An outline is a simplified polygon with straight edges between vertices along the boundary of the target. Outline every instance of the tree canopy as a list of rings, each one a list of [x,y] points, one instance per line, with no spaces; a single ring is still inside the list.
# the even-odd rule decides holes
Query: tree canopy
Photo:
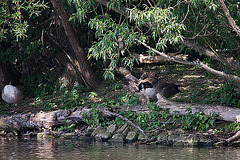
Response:
[[[59,68],[63,67],[63,63],[67,62],[83,80],[86,84],[90,84],[87,75],[84,71],[88,69],[80,65],[84,62],[79,57],[86,56],[91,63],[99,66],[100,62],[105,65],[102,67],[94,67],[89,64],[85,64],[91,66],[96,70],[104,70],[104,78],[114,78],[114,70],[119,66],[126,66],[132,68],[137,61],[135,54],[145,53],[152,54],[159,54],[171,61],[188,65],[197,65],[214,74],[239,82],[240,60],[239,40],[240,40],[239,28],[240,20],[240,2],[236,0],[222,1],[224,0],[171,0],[167,1],[163,0],[124,0],[73,0],[61,1],[57,0],[45,1],[40,0],[26,1],[10,1],[6,0],[1,2],[0,13],[1,11],[0,22],[1,27],[0,36],[0,45],[1,49],[0,56],[2,65],[9,63],[14,68],[21,74],[21,80],[25,83],[33,83],[38,85],[42,83],[55,81],[62,76],[53,74],[58,73],[63,73]],[[64,22],[59,20],[54,3],[59,4],[64,10],[75,34],[71,36],[67,35],[66,28],[61,28]],[[188,60],[177,59],[168,55],[167,52],[180,52],[190,56]],[[81,49],[81,54],[76,53],[70,39],[75,36]],[[65,30],[66,35],[63,35],[63,30]]]

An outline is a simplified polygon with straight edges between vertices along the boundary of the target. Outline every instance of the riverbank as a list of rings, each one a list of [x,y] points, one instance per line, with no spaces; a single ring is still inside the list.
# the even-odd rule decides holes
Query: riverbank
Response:
[[[117,126],[113,124],[106,128],[102,127],[93,128],[89,127],[85,129],[81,130],[75,129],[75,131],[71,133],[61,131],[49,132],[43,132],[35,134],[38,140],[45,140],[54,138],[67,139],[74,139],[78,138],[85,139],[90,139],[94,141],[104,142],[117,143],[130,143],[136,145],[151,145],[174,146],[182,146],[186,147],[193,146],[204,147],[217,146],[215,145],[222,146],[227,146],[240,147],[240,141],[235,141],[232,143],[225,143],[224,144],[224,140],[234,135],[236,133],[214,133],[214,130],[210,130],[206,132],[200,133],[202,132],[193,132],[185,131],[181,129],[177,129],[169,131],[159,131],[157,135],[148,140],[143,134],[136,131],[132,130],[132,127],[127,124],[125,124],[119,128],[115,127]],[[24,134],[24,138],[29,138],[33,136],[33,133]],[[218,142],[223,142],[223,143],[218,144]]]
[[[117,135],[116,131],[126,124],[128,125],[128,132],[120,135],[120,141],[123,143],[129,142],[136,143],[153,143],[167,145],[173,145],[182,142],[197,145],[204,144],[206,139],[206,145],[211,145],[219,142],[223,142],[236,133],[239,129],[239,123],[219,122],[217,115],[211,114],[203,114],[205,110],[193,113],[190,108],[185,111],[186,114],[182,115],[177,112],[170,113],[170,109],[163,108],[163,104],[159,105],[151,101],[148,105],[142,106],[139,105],[139,99],[138,95],[129,91],[128,84],[122,77],[120,81],[108,81],[102,86],[96,90],[90,90],[76,83],[71,90],[67,88],[53,94],[46,95],[33,99],[28,99],[17,107],[16,114],[1,116],[1,136],[8,137],[19,135],[28,137],[34,135],[39,137],[47,135],[54,137],[60,137],[64,135],[81,136],[93,138],[100,141],[111,141]],[[156,70],[162,72],[164,81],[175,83],[177,79],[182,87],[180,88],[181,92],[171,98],[171,101],[187,102],[190,107],[193,106],[193,102],[205,99],[212,100],[216,103],[216,98],[212,98],[211,94],[221,92],[225,93],[225,89],[220,91],[223,81],[221,83],[218,79],[203,77],[199,68],[186,68],[183,74],[173,73],[164,75],[166,70]],[[90,131],[100,127],[104,127],[104,131],[112,124],[116,125],[114,132],[107,133],[108,137],[102,133],[91,136]],[[5,110],[12,110],[6,105],[1,107],[2,114]],[[203,90],[208,93],[197,98],[190,95],[198,96]],[[133,136],[132,140],[126,139],[129,131]],[[112,115],[107,115],[104,109],[108,108]],[[137,74],[135,70],[134,75],[143,75],[142,71]],[[204,82],[209,82],[208,85],[200,85]],[[181,110],[186,106],[180,105]],[[221,104],[219,99],[216,104]],[[173,70],[177,72],[180,68]],[[166,106],[170,106],[167,101]],[[140,137],[143,133],[143,138]],[[233,145],[229,143],[226,145]]]

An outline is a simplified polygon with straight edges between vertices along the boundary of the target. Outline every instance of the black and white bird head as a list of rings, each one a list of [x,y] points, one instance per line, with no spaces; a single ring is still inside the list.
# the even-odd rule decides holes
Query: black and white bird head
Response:
[[[138,86],[138,91],[140,92],[142,89],[153,88],[153,84],[154,86],[155,79],[151,78],[146,78],[142,80],[141,80]]]
[[[138,87],[138,92],[139,92],[143,89],[149,88],[153,88],[153,85],[149,82],[143,82],[139,84]]]

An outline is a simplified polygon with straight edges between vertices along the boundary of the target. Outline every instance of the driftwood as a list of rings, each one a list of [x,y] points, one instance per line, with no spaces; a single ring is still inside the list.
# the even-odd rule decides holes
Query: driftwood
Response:
[[[0,131],[18,132],[25,131],[32,129],[35,129],[41,131],[51,131],[54,126],[77,123],[84,123],[83,119],[83,115],[91,110],[92,109],[87,107],[85,108],[79,108],[75,110],[64,110],[45,112],[41,112],[34,114],[23,114],[5,115],[1,117],[0,118]],[[126,118],[119,114],[110,111],[108,107],[98,107],[100,108],[96,108],[96,109],[101,111],[103,116],[106,117],[114,117],[112,116],[118,117],[125,121],[132,126],[142,132],[144,136],[148,139],[150,139],[149,138],[141,128]],[[136,109],[134,109],[130,111],[136,111]],[[118,111],[118,108],[113,109]],[[144,110],[147,109],[145,105]]]
[[[23,114],[5,115],[0,117],[0,130],[11,131],[18,131],[26,129],[50,129],[52,126],[65,123],[70,123],[67,118],[71,115],[71,111],[67,110],[59,111],[45,112],[41,112],[34,114]]]

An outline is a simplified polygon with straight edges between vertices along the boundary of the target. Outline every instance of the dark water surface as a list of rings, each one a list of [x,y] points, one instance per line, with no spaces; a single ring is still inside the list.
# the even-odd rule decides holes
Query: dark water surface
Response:
[[[113,143],[96,142],[83,140],[63,140],[59,139],[51,140],[46,140],[38,141],[34,139],[30,140],[6,140],[0,139],[0,160],[28,160],[49,159],[72,160],[85,160],[89,159],[94,160],[240,160],[240,148],[229,148],[225,147],[211,148],[183,147],[171,147],[152,145],[145,145],[135,146],[131,144]]]

